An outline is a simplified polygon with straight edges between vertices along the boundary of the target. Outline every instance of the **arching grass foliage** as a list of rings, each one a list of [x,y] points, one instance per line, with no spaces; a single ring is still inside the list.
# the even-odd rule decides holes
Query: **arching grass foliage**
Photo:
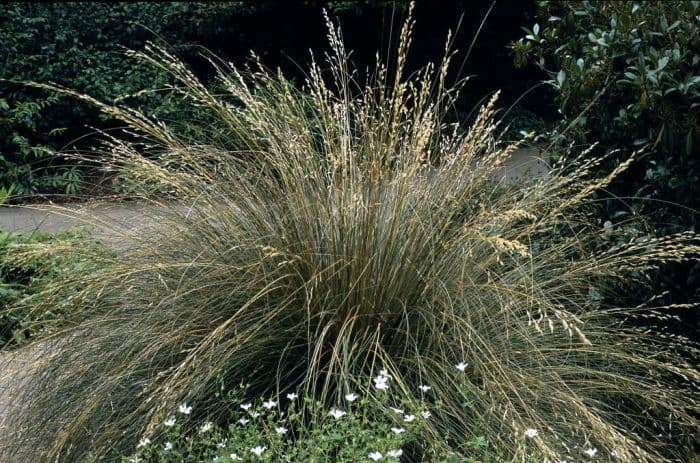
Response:
[[[446,123],[444,117],[460,88],[445,85],[449,57],[406,77],[404,69],[413,22],[407,20],[390,71],[381,63],[365,77],[351,68],[339,31],[329,22],[330,55],[323,65],[312,62],[303,89],[262,65],[247,69],[220,65],[219,84],[226,92],[213,95],[181,62],[165,51],[154,47],[135,54],[173,74],[183,95],[215,120],[199,139],[186,139],[134,108],[113,106],[76,94],[129,125],[124,137],[105,137],[104,163],[172,193],[176,199],[156,204],[157,228],[138,230],[128,237],[133,246],[104,269],[80,280],[82,289],[66,302],[81,305],[86,321],[42,341],[49,354],[35,362],[36,378],[15,397],[23,410],[10,416],[11,455],[36,452],[45,461],[80,461],[86,457],[111,459],[157,431],[176,405],[185,402],[212,419],[228,419],[219,386],[247,383],[255,395],[299,391],[329,406],[343,403],[348,389],[379,395],[386,384],[409,400],[425,400],[417,385],[428,384],[440,411],[419,427],[423,442],[469,456],[469,436],[484,436],[516,462],[535,452],[557,461],[579,456],[582,446],[598,448],[601,461],[614,451],[620,461],[653,462],[684,457],[698,428],[696,347],[636,320],[665,316],[665,307],[611,307],[598,297],[642,281],[660,263],[691,258],[700,251],[694,234],[667,236],[601,249],[593,245],[603,231],[587,217],[594,194],[630,163],[631,159],[602,179],[590,176],[599,161],[576,155],[544,176],[508,186],[494,175],[515,147],[499,144],[494,97],[468,129]],[[313,423],[313,406],[304,415]]]

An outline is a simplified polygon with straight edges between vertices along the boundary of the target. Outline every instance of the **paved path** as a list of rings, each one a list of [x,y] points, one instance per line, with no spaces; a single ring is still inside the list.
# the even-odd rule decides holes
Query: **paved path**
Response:
[[[22,233],[29,233],[35,230],[52,233],[82,226],[86,226],[96,229],[95,234],[107,243],[119,247],[128,246],[120,239],[120,233],[151,222],[150,216],[154,206],[143,202],[132,202],[112,203],[98,202],[87,204],[70,204],[58,207],[54,205],[36,205],[16,207],[0,206],[0,230]],[[534,148],[518,149],[493,176],[502,178],[507,182],[512,182],[526,175],[543,175],[548,168],[541,158],[538,150]]]

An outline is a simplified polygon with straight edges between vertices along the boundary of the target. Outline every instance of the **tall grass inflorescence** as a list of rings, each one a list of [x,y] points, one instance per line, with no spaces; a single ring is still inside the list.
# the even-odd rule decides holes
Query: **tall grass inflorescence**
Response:
[[[68,302],[82,306],[85,321],[42,342],[51,354],[36,362],[36,379],[16,396],[24,409],[8,418],[14,434],[9,454],[32,450],[48,461],[112,458],[156,430],[175,404],[186,402],[208,416],[227,418],[218,392],[220,384],[248,384],[257,395],[297,390],[326,404],[341,403],[348,388],[378,395],[386,387],[419,401],[418,384],[430,385],[441,410],[420,426],[423,440],[468,456],[468,436],[484,436],[516,462],[535,451],[549,459],[581,458],[581,447],[599,448],[603,461],[611,451],[620,461],[653,462],[684,458],[698,429],[698,350],[687,341],[637,321],[667,316],[665,307],[617,307],[591,295],[615,293],[643,280],[662,263],[693,258],[700,250],[696,236],[689,234],[659,237],[601,249],[594,244],[604,230],[585,215],[595,204],[594,195],[630,164],[632,157],[602,179],[590,175],[599,161],[580,155],[543,176],[508,185],[495,174],[516,147],[499,144],[494,97],[468,129],[444,122],[460,88],[446,85],[449,58],[405,77],[404,70],[413,21],[406,20],[391,73],[381,62],[365,78],[351,68],[338,29],[329,21],[330,52],[326,68],[312,61],[303,89],[260,65],[242,70],[219,64],[220,95],[210,92],[176,57],[155,47],[134,54],[173,73],[180,85],[177,89],[212,120],[209,136],[186,140],[166,125],[132,108],[113,106],[63,88],[129,125],[126,137],[106,137],[104,161],[116,170],[171,192],[176,200],[155,202],[158,228],[138,230],[128,237],[133,247],[102,270],[82,279],[83,289]],[[375,375],[375,384],[357,384],[357,380]]]

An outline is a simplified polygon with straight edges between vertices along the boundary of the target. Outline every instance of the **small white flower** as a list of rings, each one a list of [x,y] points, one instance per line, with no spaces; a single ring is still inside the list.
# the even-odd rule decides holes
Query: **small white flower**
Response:
[[[404,411],[405,410],[393,407],[392,407],[389,408],[395,413],[400,414],[404,414]]]
[[[615,458],[615,459],[619,457],[619,453],[614,449],[610,452],[611,457]]]
[[[431,389],[431,386],[424,385],[420,385],[419,388],[422,392],[426,392]]]
[[[403,453],[402,449],[397,449],[399,450],[391,450],[387,452],[387,456],[397,458],[399,458]]]
[[[192,409],[192,407],[186,405],[188,404],[184,403],[179,406],[178,411],[183,414],[188,415],[191,413]]]
[[[286,396],[288,400],[294,400],[298,398],[298,394],[296,393],[288,393]]]
[[[337,420],[347,414],[346,412],[339,409],[334,409],[328,414]]]
[[[383,456],[380,452],[373,452],[368,455],[368,456],[371,460],[376,461],[382,460]]]
[[[173,445],[172,442],[169,441],[164,444],[164,451],[168,451],[173,449]]]
[[[271,400],[268,401],[264,402],[263,402],[262,406],[266,409],[271,409],[276,406],[277,403],[275,401]]]
[[[250,420],[245,418],[240,418],[237,422],[242,425],[246,425]]]
[[[392,426],[391,431],[396,434],[400,434],[405,432],[405,429],[401,427],[393,427]]]
[[[381,378],[378,381],[376,377],[375,380],[375,388],[381,390],[385,391],[389,389],[389,386],[385,379]]]
[[[411,422],[415,420],[415,416],[410,414],[404,416],[404,422]]]
[[[286,434],[288,431],[289,430],[285,427],[279,426],[281,427],[276,427],[275,430],[277,434],[282,435]]]
[[[350,393],[345,395],[345,399],[349,402],[353,402],[359,397],[357,394],[353,393]]]
[[[265,452],[266,448],[266,446],[257,446],[250,449],[250,452],[255,454],[255,455],[259,457]]]
[[[242,461],[242,459],[239,455],[235,453],[231,453],[229,456],[229,458],[233,461]]]
[[[597,453],[598,452],[597,448],[589,448],[584,451],[584,452],[589,458],[593,458]]]
[[[200,428],[200,432],[203,433],[210,431],[213,427],[213,423],[211,422],[207,422]]]
[[[244,410],[249,410],[252,406],[252,404],[250,403],[240,404],[240,408]]]
[[[457,364],[454,367],[460,371],[464,372],[468,365],[468,364],[464,362],[461,362]]]
[[[388,372],[385,368],[380,371],[379,375],[373,378],[374,384],[377,389],[385,391],[389,389],[388,383],[391,379],[391,374],[390,376]]]
[[[538,436],[538,432],[536,429],[532,428],[528,428],[525,432],[525,437],[530,438],[534,438],[534,437]]]
[[[151,442],[151,441],[148,437],[144,437],[138,442],[137,447],[138,448],[145,447],[149,445]]]
[[[423,411],[420,413],[423,418],[426,419],[430,418],[432,416],[430,412],[428,411]]]
[[[129,463],[139,463],[143,461],[140,457],[135,457],[133,458],[128,459]]]
[[[168,427],[172,427],[176,423],[176,419],[174,417],[170,417],[164,422],[164,426]]]
[[[260,416],[260,413],[258,412],[251,412],[250,415],[252,418],[256,418]]]
[[[225,448],[227,444],[227,440],[225,438],[225,440],[216,444],[216,447],[220,449]]]

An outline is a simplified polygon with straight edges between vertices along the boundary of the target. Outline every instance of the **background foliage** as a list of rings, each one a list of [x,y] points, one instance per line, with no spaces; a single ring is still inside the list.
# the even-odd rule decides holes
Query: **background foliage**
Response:
[[[325,37],[322,8],[340,19],[346,32],[346,39],[358,64],[371,64],[377,49],[388,50],[398,31],[391,26],[405,13],[407,3],[379,0],[307,1],[301,2],[271,1],[137,3],[8,3],[2,7],[3,20],[0,24],[0,80],[54,82],[107,101],[145,89],[155,92],[140,95],[135,105],[160,119],[187,125],[193,110],[170,92],[161,90],[170,82],[167,74],[123,55],[124,48],[140,50],[148,40],[164,44],[186,62],[207,82],[212,76],[211,68],[200,55],[206,49],[225,60],[241,63],[249,58],[249,50],[253,49],[269,67],[279,66],[298,81],[305,79],[302,64],[309,61],[309,49],[323,50]],[[76,148],[87,152],[94,145],[93,128],[110,129],[119,124],[100,115],[94,109],[73,100],[13,83],[0,82],[0,186],[15,184],[17,194],[78,193],[85,180],[90,184],[97,182],[96,170],[85,168],[90,160],[83,160],[82,165],[54,153]],[[503,88],[505,103],[512,101],[527,88],[532,78],[511,79],[513,72],[506,44],[518,36],[520,26],[531,13],[534,5],[508,1],[495,5],[461,75],[474,74],[462,112],[467,115],[478,101],[490,92]],[[414,67],[441,54],[446,30],[457,26],[461,14],[468,10],[473,13],[463,18],[455,40],[455,48],[465,53],[490,5],[456,1],[437,9],[419,2],[416,51],[408,65]]]
[[[551,135],[560,141],[585,145],[597,142],[597,152],[620,151],[621,156],[642,148],[637,162],[610,186],[600,218],[610,229],[625,230],[631,233],[671,233],[698,229],[700,204],[698,189],[700,171],[700,2],[688,0],[677,1],[546,1],[538,2],[537,19],[531,26],[523,28],[525,35],[512,45],[516,65],[540,68],[545,74],[567,131],[553,131]],[[656,292],[669,290],[677,303],[699,299],[700,267],[687,264],[670,268],[660,273]],[[601,171],[610,169],[610,163],[599,166]],[[646,218],[647,224],[639,222],[640,212]]]
[[[175,51],[190,52],[202,36],[216,38],[232,15],[245,15],[252,9],[241,2],[215,3],[73,3],[11,3],[3,6],[3,20],[0,24],[0,40],[3,58],[0,64],[0,78],[17,81],[55,82],[109,100],[144,89],[159,89],[168,83],[167,75],[123,55],[123,48],[140,48],[148,39],[166,41]],[[79,138],[91,131],[89,127],[107,128],[111,125],[99,117],[96,111],[74,101],[28,88],[20,84],[1,82],[0,90],[0,185],[15,184],[18,194],[65,192],[69,194],[76,193],[86,170],[53,153],[72,146],[84,147],[90,144]],[[168,94],[162,93],[138,100],[149,113],[161,118],[177,118],[178,107]]]

